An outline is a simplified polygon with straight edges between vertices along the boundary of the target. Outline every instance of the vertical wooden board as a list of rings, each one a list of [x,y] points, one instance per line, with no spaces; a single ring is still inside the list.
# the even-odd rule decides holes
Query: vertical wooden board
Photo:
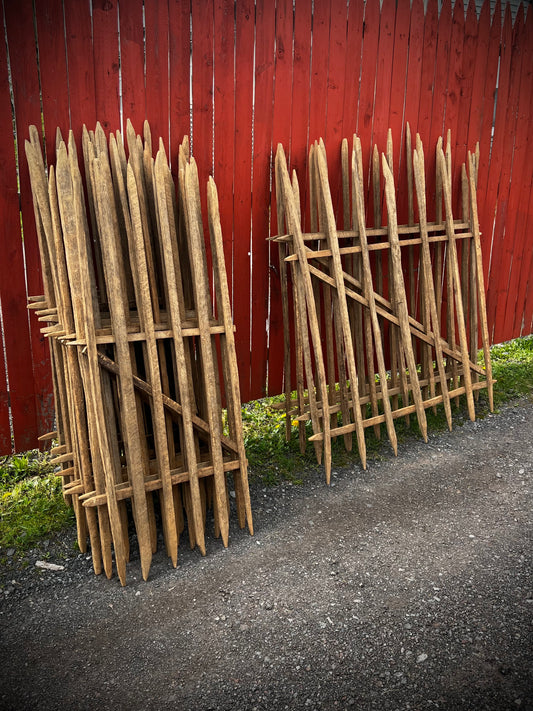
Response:
[[[69,92],[70,125],[73,130],[75,139],[78,145],[82,134],[82,127],[84,123],[92,131],[96,123],[96,105],[93,54],[91,6],[90,0],[63,0],[65,20],[65,29],[68,70]]]
[[[363,170],[364,174],[362,178],[365,192],[364,197],[364,204],[367,205],[368,178],[372,147],[371,143],[372,129],[372,122],[374,110],[374,95],[379,33],[380,10],[379,3],[372,1],[365,6],[363,43],[361,65],[360,91],[356,132],[361,142]]]
[[[255,70],[254,125],[254,136],[252,188],[252,242],[251,257],[252,261],[251,304],[251,351],[253,355],[250,374],[251,398],[263,397],[266,393],[267,355],[268,275],[269,256],[267,239],[269,235],[272,125],[273,117],[273,92],[275,49],[275,5],[269,0],[256,0],[256,47]]]
[[[509,79],[509,90],[506,107],[502,157],[497,200],[492,252],[491,287],[497,286],[490,291],[493,298],[489,301],[488,312],[489,322],[493,322],[495,343],[503,340],[505,308],[509,285],[509,274],[515,240],[514,225],[515,216],[509,212],[509,198],[512,183],[521,184],[522,158],[520,136],[516,132],[520,100],[530,106],[526,97],[527,87],[521,83],[522,63],[524,52],[524,19],[522,6],[516,16],[513,32],[511,65]],[[494,313],[493,320],[489,317]]]
[[[389,120],[390,101],[393,65],[396,12],[396,0],[384,0],[381,8],[378,53],[377,57],[376,78],[372,139],[372,143],[377,145],[379,151],[385,152]]]
[[[65,32],[63,12],[63,5],[61,0],[50,0],[50,2],[35,4],[37,34],[39,50],[39,62],[44,128],[46,140],[46,155],[48,164],[55,161],[55,146],[56,128],[60,127],[63,135],[67,135],[69,127],[69,103],[68,82],[65,45]]]
[[[191,52],[190,39],[190,12],[189,3],[178,0],[169,0],[169,55],[170,77],[170,159],[173,175],[178,176],[178,155],[179,147],[184,136],[189,136],[190,130],[190,56]]]
[[[438,27],[437,46],[435,56],[435,69],[433,85],[433,100],[431,110],[431,121],[426,154],[427,163],[426,168],[427,183],[426,183],[428,202],[430,206],[428,218],[434,219],[434,214],[431,208],[434,204],[435,188],[435,148],[438,138],[447,134],[444,126],[446,97],[450,56],[450,46],[452,23],[451,0],[444,0],[440,13]]]
[[[328,88],[329,46],[329,42],[331,15],[331,0],[324,0],[314,4],[312,32],[311,65],[311,70],[309,96],[309,143],[325,137]]]
[[[452,141],[455,145],[455,163],[459,171],[463,163],[467,163],[467,150],[474,149],[477,139],[470,145],[468,141],[469,128],[472,118],[471,110],[474,86],[473,87],[477,50],[481,40],[478,35],[478,23],[475,6],[475,0],[471,0],[468,4],[464,33],[462,60],[462,66],[459,77],[459,86],[460,90],[457,113],[458,117],[455,133],[452,127]],[[457,211],[460,204],[457,201],[454,205]],[[480,51],[487,51],[485,45]]]
[[[424,0],[413,0],[411,7],[409,33],[409,49],[407,67],[407,75],[405,89],[405,122],[409,122],[414,146],[415,135],[419,129],[418,125],[420,104],[420,97],[422,82],[424,35],[425,29]]]
[[[237,60],[235,70],[235,123],[234,210],[234,320],[236,327],[236,349],[242,402],[250,401],[250,329],[251,325],[250,296],[251,283],[250,277],[251,225],[252,119],[254,68],[254,45],[255,9],[253,0],[237,0],[236,11],[236,54]]]
[[[14,99],[20,184],[20,205],[24,235],[23,245],[28,295],[43,294],[40,260],[29,174],[24,149],[24,139],[28,136],[28,125],[41,126],[40,92],[36,52],[32,4],[29,0],[17,4],[7,3],[5,7],[5,21],[10,55],[11,75]],[[36,398],[33,407],[37,408],[37,431],[27,435],[33,443],[36,436],[52,429],[54,411],[49,350],[47,341],[40,333],[40,324],[33,312],[30,316],[30,328],[31,348],[23,355],[23,359],[33,360],[33,390]],[[27,312],[23,302],[18,308],[21,323],[27,324]],[[10,390],[18,388],[17,381],[10,378]],[[17,220],[14,235],[20,235],[20,225]],[[14,331],[11,337],[18,339],[18,335]],[[24,391],[29,385],[20,383]],[[7,135],[13,135],[11,126]]]
[[[6,108],[11,106],[5,42],[0,44],[0,99],[4,108],[0,115],[0,212],[2,219],[0,230],[0,239],[2,246],[2,258],[0,262],[0,295],[6,352],[1,347],[0,360],[0,455],[10,454],[12,450],[8,403],[11,404],[15,437],[15,451],[22,451],[37,446],[37,426],[31,356],[31,347],[26,308],[26,294],[20,225],[13,129],[11,114]],[[11,392],[7,392],[6,366],[9,372]]]
[[[450,57],[447,84],[445,114],[445,131],[451,130],[452,160],[452,206],[454,215],[459,214],[461,202],[461,164],[454,149],[456,144],[458,123],[466,124],[467,118],[463,117],[459,118],[459,104],[461,93],[461,84],[463,76],[463,57],[465,26],[465,18],[463,0],[456,0],[453,10],[450,46]]]
[[[173,158],[169,152],[169,19],[168,4],[147,2],[144,6],[146,35],[145,39],[146,57],[146,114],[151,126],[152,142],[154,146],[158,145],[158,139],[162,137],[169,159]]]
[[[491,239],[492,221],[485,222],[484,218],[485,198],[488,181],[489,163],[491,151],[494,111],[496,96],[502,26],[501,21],[501,9],[500,0],[497,1],[488,36],[488,48],[486,58],[482,55],[479,62],[476,61],[476,81],[479,80],[482,88],[482,93],[478,118],[478,129],[473,135],[468,147],[473,147],[477,139],[480,144],[480,162],[478,174],[478,203],[480,210],[479,218],[485,255],[491,254],[485,247],[487,238]],[[487,277],[489,261],[487,257],[484,265],[485,275]],[[480,24],[480,30],[485,27]],[[485,284],[489,284],[486,278]]]
[[[124,124],[129,117],[137,134],[142,134],[143,124],[146,117],[150,120],[152,111],[159,113],[156,103],[162,99],[151,95],[152,102],[156,102],[155,105],[150,104],[150,117],[146,112],[147,106],[146,102],[144,69],[145,53],[143,18],[143,0],[120,0],[119,12],[120,26],[120,42],[123,116]],[[154,136],[155,140],[157,145],[158,136]]]
[[[95,91],[96,109],[96,118],[101,124],[106,134],[121,128],[119,85],[119,55],[118,32],[118,11],[117,0],[93,0],[92,9]]]
[[[357,118],[359,99],[361,57],[362,53],[363,33],[364,3],[358,2],[350,2],[348,9],[346,44],[345,57],[345,79],[343,113],[343,134],[342,138],[346,138],[351,144],[351,139],[357,128]]]
[[[423,144],[426,148],[426,176],[434,171],[435,161],[431,157],[434,152],[434,147],[430,143],[430,136],[434,81],[435,75],[435,64],[437,51],[438,17],[438,7],[437,0],[428,0],[424,24],[424,33],[422,51],[422,63],[419,106],[417,126],[417,131],[420,135]],[[412,126],[413,145],[416,133]]]
[[[214,35],[214,176],[218,189],[221,226],[229,291],[231,302],[233,293],[233,208],[234,164],[235,96],[234,73],[235,69],[234,48],[234,31],[235,27],[234,10],[234,0],[215,0],[214,9],[214,24],[217,29]]]
[[[329,176],[329,182],[336,219],[340,220],[342,213],[342,201],[341,146],[342,139],[345,135],[343,128],[343,115],[345,72],[346,65],[345,56],[349,50],[346,43],[347,37],[347,4],[342,0],[332,0],[329,39],[329,60],[327,90],[327,108],[325,137],[325,143],[328,154]]]
[[[513,283],[510,288],[507,309],[509,317],[513,319],[513,333],[524,336],[531,322],[531,316],[527,322],[526,331],[522,334],[522,327],[525,322],[525,311],[527,290],[531,291],[531,275],[533,271],[533,251],[530,247],[531,241],[531,226],[533,215],[530,208],[533,198],[533,161],[528,160],[523,185],[516,184],[512,185],[512,195],[517,190],[516,196],[518,200],[517,209],[518,214],[516,231],[519,248],[513,258]],[[530,157],[533,146],[533,133],[530,127],[531,118],[533,114],[533,87],[530,83],[530,107],[526,117],[519,114],[518,119],[520,135],[522,135],[524,123],[527,133],[526,152]],[[533,62],[533,14],[528,13],[526,20],[526,51],[528,58],[526,63],[527,71],[531,71],[531,66]],[[508,303],[511,297],[513,302]],[[516,292],[516,297],[511,296]]]
[[[9,394],[7,388],[7,383],[6,374],[7,364],[4,357],[4,351],[2,347],[0,354],[0,456],[11,454],[12,450],[11,439],[10,415],[9,408]],[[0,300],[1,298],[1,289],[0,291]]]
[[[495,326],[495,333],[500,342],[513,338],[514,326],[514,305],[517,301],[518,275],[521,267],[523,251],[522,231],[519,226],[521,219],[521,204],[528,205],[528,195],[532,177],[531,142],[528,138],[531,130],[530,110],[533,78],[533,52],[530,48],[533,40],[532,31],[533,21],[529,19],[528,24],[516,38],[513,54],[521,54],[521,66],[520,75],[513,78],[513,89],[518,94],[512,103],[516,106],[516,120],[509,126],[509,116],[507,132],[514,140],[512,163],[504,226],[505,236],[503,241],[502,272],[508,272],[508,279],[504,285],[500,284],[500,293],[497,297],[497,306]],[[498,229],[498,215],[496,223]]]
[[[490,1],[485,0],[478,20],[474,10],[475,20],[477,28],[477,36],[475,42],[475,59],[471,67],[472,75],[472,92],[471,96],[469,120],[466,126],[467,136],[465,143],[467,147],[475,146],[476,141],[480,139],[484,98],[485,78],[488,66],[489,46],[489,37],[491,29]],[[470,15],[470,7],[476,0],[470,0],[468,15]],[[467,34],[468,32],[468,16],[467,18]]]
[[[388,126],[391,130],[393,145],[396,152],[394,159],[394,176],[396,188],[398,195],[398,219],[400,224],[407,224],[407,184],[405,178],[399,178],[405,174],[405,152],[403,147],[405,99],[407,87],[406,83],[408,67],[410,14],[410,0],[399,0],[397,5],[394,35],[394,49],[392,63],[392,74]]]
[[[308,165],[309,117],[310,95],[311,30],[312,22],[312,0],[296,0],[294,11],[293,85],[292,92],[291,145],[290,154],[291,168],[296,171],[299,178],[302,222],[302,229],[306,229],[308,221],[307,213],[308,195],[308,184],[307,177]]]
[[[198,169],[203,221],[206,226],[206,203],[205,188],[208,178],[213,172],[213,36],[214,30],[213,25],[214,15],[213,0],[207,0],[201,3],[192,3],[192,150]],[[209,258],[207,271],[211,272],[211,262]]]
[[[506,155],[513,147],[505,145],[507,104],[509,98],[512,50],[512,28],[510,7],[507,5],[503,30],[498,84],[499,83],[490,160],[487,188],[484,198],[482,194],[478,197],[481,208],[480,221],[481,228],[485,230],[483,245],[485,254],[490,254],[489,264],[484,266],[489,275],[487,281],[489,285],[487,296],[487,315],[489,326],[489,333],[492,339],[497,295],[497,286],[499,265],[495,261],[495,255],[493,251],[494,244],[498,245],[498,236],[494,230],[501,174]]]
[[[291,134],[293,59],[293,8],[291,0],[279,0],[276,9],[276,46],[272,138],[272,150],[274,155],[279,142],[283,144],[285,150],[290,150]],[[277,245],[269,243],[269,285],[270,301],[269,324],[268,377],[268,390],[270,395],[282,392],[284,372],[284,342],[279,257],[279,250]],[[273,188],[271,196],[271,214],[270,231],[271,235],[277,234],[277,211],[275,190]]]

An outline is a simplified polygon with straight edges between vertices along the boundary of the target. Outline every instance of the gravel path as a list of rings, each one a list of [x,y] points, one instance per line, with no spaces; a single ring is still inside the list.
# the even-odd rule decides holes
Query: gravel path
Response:
[[[142,582],[137,557],[129,565],[128,587],[92,574],[89,557],[73,553],[71,532],[30,553],[24,570],[19,561],[2,567],[0,607],[0,709],[174,709],[178,710],[389,709],[533,710],[533,577],[532,573],[533,403],[523,401],[479,422],[466,424],[450,433],[431,435],[428,445],[414,440],[400,446],[399,456],[371,462],[366,473],[354,467],[335,471],[328,489],[321,470],[311,472],[304,486],[251,487],[256,536],[233,529],[228,550],[211,536],[206,559],[182,545],[176,571],[161,552],[156,555],[149,582]],[[49,561],[65,567],[57,572],[37,569],[34,563],[46,553]]]

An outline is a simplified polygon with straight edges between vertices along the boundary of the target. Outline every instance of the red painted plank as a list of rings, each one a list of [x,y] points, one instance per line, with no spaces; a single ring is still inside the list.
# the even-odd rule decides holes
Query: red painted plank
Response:
[[[435,72],[435,64],[437,48],[438,14],[437,0],[428,0],[424,26],[424,34],[422,56],[422,66],[420,92],[419,112],[417,130],[424,145],[426,161],[430,158],[430,155],[434,148],[430,143],[430,134]],[[426,164],[426,174],[429,178],[430,172]],[[412,135],[416,136],[413,128]],[[432,166],[434,167],[434,160]]]
[[[360,91],[358,111],[357,132],[361,142],[363,169],[365,178],[365,184],[368,185],[369,168],[372,146],[372,124],[374,109],[374,95],[379,35],[380,8],[378,2],[369,2],[365,7],[363,41],[361,67]],[[366,199],[364,204],[369,205]]]
[[[496,94],[496,86],[501,39],[501,6],[499,0],[497,0],[489,35],[489,48],[486,66],[481,68],[484,84],[480,129],[480,161],[478,183],[478,200],[482,247],[484,256],[484,271],[485,283],[490,291],[488,275],[494,213],[487,212],[486,194],[488,185],[494,110]]]
[[[24,275],[22,265],[22,246],[18,224],[18,197],[16,190],[15,158],[11,118],[8,111],[4,110],[0,114],[0,214],[2,214],[2,224],[0,228],[0,238],[2,245],[6,245],[15,258],[13,263],[4,252],[4,257],[0,262],[0,307],[9,317],[8,299],[15,290],[15,308],[25,297]],[[1,346],[0,351],[0,455],[10,454],[12,450],[9,414],[9,396],[7,388],[6,371],[8,364],[4,358],[4,350]],[[4,107],[10,106],[10,100],[5,43],[0,44],[0,100]],[[17,340],[14,336],[18,328],[18,323],[11,321],[8,345],[17,344]],[[29,348],[29,339],[26,331],[25,344],[19,348]],[[32,386],[31,368],[27,382]],[[17,298],[17,288],[22,292],[21,297]],[[16,363],[17,354],[13,355]],[[19,402],[16,407],[20,410]],[[33,389],[31,395],[33,403]],[[35,431],[35,421],[33,425]]]
[[[235,70],[235,141],[234,224],[234,319],[236,326],[236,350],[240,377],[241,397],[244,402],[251,400],[250,379],[250,338],[251,316],[250,310],[251,224],[252,125],[254,54],[254,34],[255,12],[253,0],[237,0],[236,9],[236,52],[237,60]]]
[[[488,65],[489,47],[489,37],[491,29],[490,4],[488,0],[484,0],[479,19],[477,22],[477,38],[475,44],[475,61],[473,65],[472,93],[469,120],[467,126],[467,134],[466,145],[469,149],[474,147],[476,142],[480,140],[483,111],[483,106],[485,83],[485,79]],[[498,50],[499,48],[499,36],[498,38]]]
[[[467,150],[474,150],[477,139],[468,144],[468,133],[471,120],[471,109],[473,105],[474,77],[476,63],[477,49],[481,39],[478,35],[478,24],[475,6],[475,0],[470,0],[468,6],[464,32],[464,39],[462,59],[462,68],[459,81],[460,91],[458,106],[458,115],[461,119],[457,121],[455,144],[455,164],[460,168],[467,160]],[[485,25],[488,39],[488,25],[485,18]],[[487,16],[486,11],[482,9],[482,15]],[[481,51],[486,53],[486,44]],[[480,26],[482,21],[480,16]]]
[[[37,426],[36,406],[31,356],[31,343],[26,306],[26,293],[17,186],[12,118],[9,109],[11,105],[5,42],[0,45],[0,95],[3,101],[4,110],[0,114],[0,188],[1,238],[3,253],[0,263],[0,297],[3,319],[7,365],[10,383],[10,399],[15,439],[15,451],[21,451],[36,446]],[[22,51],[22,35],[17,33],[17,26],[10,24],[9,45],[14,47],[14,55]],[[2,450],[5,454],[11,451],[9,425],[5,428],[5,415],[2,419]],[[7,401],[7,391],[2,390],[2,401]],[[1,387],[6,387],[4,370]],[[24,106],[19,109],[24,114]],[[22,78],[18,77],[19,86]],[[30,26],[32,16],[30,10]]]
[[[198,168],[203,224],[207,226],[207,204],[206,187],[209,175],[213,174],[213,23],[214,19],[213,10],[213,0],[206,0],[202,3],[192,3],[192,127],[191,148]],[[203,235],[206,241],[207,270],[210,275],[213,267],[208,233]]]
[[[380,153],[385,152],[389,120],[390,101],[392,78],[396,12],[396,0],[384,0],[381,9],[378,53],[377,62],[373,125],[372,138],[372,144],[376,144]]]
[[[202,3],[192,3],[192,151],[197,163],[202,196],[204,205],[206,196],[204,188],[210,175],[213,171],[212,157],[213,149],[213,0],[206,0]]]
[[[177,175],[177,157],[179,148],[184,136],[190,136],[190,51],[190,13],[189,4],[178,0],[169,0],[169,53],[170,75],[170,154],[173,174]]]
[[[145,2],[146,50],[146,113],[150,124],[154,149],[158,145],[159,137],[163,138],[164,144],[168,155],[169,145],[169,17],[167,3],[161,3]],[[175,157],[169,156],[171,160]]]
[[[401,195],[406,196],[406,181],[398,179],[405,164],[405,151],[403,147],[404,125],[404,105],[406,93],[406,83],[408,67],[410,16],[410,0],[398,0],[396,16],[394,39],[394,52],[392,62],[392,72],[388,128],[391,128],[394,150],[394,171],[395,181],[399,195],[399,212],[398,219],[402,222],[407,223],[406,202],[405,198],[405,214],[401,211],[404,201]]]
[[[119,12],[120,24],[120,42],[123,118],[125,127],[128,118],[130,119],[137,134],[142,135],[144,121],[147,115],[144,69],[144,59],[145,55],[143,21],[143,0],[120,0]],[[150,113],[157,110],[155,106],[150,105]]]
[[[214,178],[217,184],[220,206],[221,225],[224,245],[224,253],[231,300],[233,296],[234,282],[233,267],[233,209],[234,163],[235,141],[234,137],[235,127],[234,102],[235,98],[234,73],[235,68],[234,55],[234,32],[235,28],[234,11],[234,0],[216,0],[214,7],[214,23],[216,30],[214,35]]]
[[[278,143],[282,143],[286,152],[290,152],[291,131],[293,62],[292,54],[293,46],[293,7],[292,0],[279,0],[276,9],[276,45],[272,140],[272,147],[274,153]],[[278,249],[277,245],[269,244],[269,271],[270,281],[269,285],[270,295],[268,369],[268,391],[270,395],[282,392],[284,372],[284,359],[283,328]],[[277,228],[275,190],[272,189],[270,235],[277,235]]]
[[[68,80],[65,47],[65,32],[63,18],[63,6],[61,0],[51,0],[45,3],[36,3],[35,8],[39,51],[40,73],[47,160],[50,163],[55,162],[55,138],[56,128],[60,127],[63,135],[67,135],[69,127],[69,107]]]
[[[96,126],[96,108],[93,51],[90,5],[89,0],[82,2],[78,0],[64,0],[64,6],[67,56],[68,60],[68,72],[71,127],[78,145],[81,140],[82,128],[84,122],[91,131]]]
[[[409,34],[409,48],[405,94],[405,122],[409,122],[412,136],[415,139],[418,128],[423,62],[424,30],[425,26],[424,7],[424,0],[413,0],[411,8]]]
[[[513,182],[512,194],[517,200],[516,206],[509,209],[517,212],[516,232],[517,248],[513,256],[513,270],[507,307],[508,318],[513,321],[513,333],[517,335],[525,335],[529,332],[531,323],[531,312],[526,319],[526,299],[528,291],[532,291],[533,257],[533,251],[531,247],[531,232],[533,221],[533,212],[530,207],[533,203],[533,163],[529,160],[526,167],[522,185]],[[522,103],[519,108],[518,122],[519,144],[523,142],[523,131],[526,131],[526,141],[523,151],[530,156],[533,145],[533,132],[530,125],[533,114],[533,82],[530,74],[529,82],[530,104],[525,116],[522,112]],[[533,56],[533,14],[528,12],[526,20],[526,33],[525,46],[526,58],[524,62],[526,81],[528,72],[532,72]],[[520,191],[515,192],[519,186]],[[516,292],[516,298],[512,297]]]
[[[119,68],[118,19],[118,9],[116,0],[93,0],[92,19],[93,23],[93,42],[96,112],[96,118],[101,124],[106,133],[120,129]]]
[[[453,10],[450,46],[450,55],[446,94],[445,117],[445,132],[451,130],[452,162],[452,204],[453,214],[458,216],[461,203],[461,165],[455,148],[457,140],[458,123],[466,124],[463,116],[459,120],[459,105],[461,94],[461,84],[463,80],[463,56],[465,33],[465,18],[463,0],[456,0]]]
[[[529,252],[527,242],[526,224],[531,207],[530,192],[533,181],[533,162],[527,158],[531,155],[533,140],[530,125],[533,107],[533,14],[528,13],[523,44],[524,51],[515,141],[515,154],[521,165],[521,173],[516,175],[514,161],[513,165],[513,180],[509,196],[508,229],[513,239],[512,260],[504,323],[505,327],[504,336],[505,340],[520,335],[524,308],[524,296],[520,289],[523,274],[526,278],[522,281],[526,283],[531,272],[525,271],[529,264]]]
[[[405,88],[405,101],[404,126],[409,123],[413,147],[418,129],[422,72],[422,64],[425,20],[423,0],[413,0],[411,8],[409,30],[409,44],[407,66],[407,74]],[[402,166],[398,181],[400,186],[405,186],[400,192],[400,198],[399,207],[401,214],[405,215],[407,211],[407,175],[405,167],[405,149],[402,145]],[[416,199],[413,204],[416,210]]]
[[[252,296],[251,311],[251,351],[253,355],[251,369],[251,398],[263,397],[266,392],[267,354],[268,276],[268,251],[271,162],[273,90],[275,51],[275,5],[269,0],[256,0],[256,44],[254,129],[252,215],[252,275],[251,292]]]
[[[502,169],[502,163],[509,148],[505,143],[506,117],[510,86],[512,48],[512,28],[510,8],[507,4],[502,39],[499,78],[499,83],[494,130],[490,159],[489,176],[486,195],[482,203],[486,227],[489,234],[485,236],[486,253],[490,254],[489,277],[490,286],[487,297],[487,317],[489,325],[489,334],[493,334],[499,278],[499,265],[496,259],[499,249],[499,237],[494,230],[498,204],[498,191]]]
[[[437,47],[435,57],[435,68],[433,86],[433,99],[431,111],[431,120],[429,136],[426,151],[426,166],[428,211],[430,218],[434,218],[433,208],[435,196],[435,148],[437,141],[441,135],[445,141],[446,132],[444,128],[446,97],[450,59],[450,46],[452,23],[451,0],[444,0],[440,13],[438,27]]]
[[[327,87],[327,113],[326,118],[325,143],[327,150],[332,201],[339,224],[342,224],[342,201],[341,144],[344,135],[343,120],[344,93],[347,44],[347,8],[345,0],[332,0],[329,39],[329,65]]]
[[[23,246],[25,259],[28,294],[43,294],[43,289],[30,183],[24,150],[24,140],[27,136],[29,124],[41,125],[41,114],[33,20],[32,0],[25,0],[16,4],[8,3],[5,8],[5,16],[10,55],[18,141],[18,155],[20,175],[20,201],[24,234]],[[26,447],[26,442],[35,445],[35,437],[50,429],[53,419],[52,383],[48,345],[40,332],[40,325],[33,314],[30,318],[31,346],[31,356],[33,360],[33,389],[36,399],[38,432],[28,430],[22,440],[16,439],[16,448]],[[26,304],[22,301],[17,308],[21,323],[27,324]],[[30,387],[16,378],[10,378],[10,390]],[[12,333],[12,337],[18,339],[18,334]],[[18,225],[14,234],[19,233]]]
[[[357,116],[359,100],[359,89],[360,85],[359,78],[361,62],[363,35],[364,4],[360,2],[350,2],[348,10],[348,21],[345,60],[345,83],[343,125],[343,138],[346,138],[351,146],[353,134],[357,132]]]
[[[514,215],[510,209],[512,185],[518,194],[522,185],[525,157],[523,148],[526,138],[517,122],[518,115],[529,108],[529,96],[530,84],[526,81],[527,67],[523,67],[525,43],[523,8],[519,8],[514,25],[509,95],[507,103],[505,136],[504,143],[506,149],[502,163],[495,228],[495,237],[499,240],[494,245],[494,264],[498,264],[497,274],[498,282],[494,328],[495,339],[498,343],[506,339],[505,309],[509,289],[511,264],[515,245],[515,229],[516,211]],[[512,203],[516,208],[516,199]]]
[[[326,0],[314,4],[312,37],[311,80],[309,99],[309,142],[311,143],[320,138],[325,138],[327,102],[329,52],[329,37],[331,14],[331,0]]]
[[[299,181],[303,230],[309,222],[308,209],[308,182],[307,178],[308,164],[308,136],[310,76],[312,9],[312,0],[297,0],[294,11],[294,42],[293,75],[291,135],[291,142],[290,161],[292,169],[296,170]]]

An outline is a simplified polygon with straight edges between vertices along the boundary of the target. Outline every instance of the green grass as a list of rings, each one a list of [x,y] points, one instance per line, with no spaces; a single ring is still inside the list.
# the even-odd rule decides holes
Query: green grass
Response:
[[[13,547],[18,553],[24,551],[49,534],[71,525],[74,521],[73,511],[64,503],[61,480],[53,474],[52,468],[48,462],[49,457],[36,451],[0,459],[0,547],[5,548]]]
[[[285,442],[285,413],[274,406],[284,399],[279,397],[267,398],[246,405],[243,411],[243,424],[246,448],[252,480],[259,478],[267,485],[276,484],[283,480],[301,482],[309,468],[317,466],[312,445],[308,442],[305,454],[300,454],[297,427],[293,420],[291,441]],[[497,382],[494,387],[494,400],[495,408],[520,396],[533,397],[533,335],[492,347],[491,354],[493,377]],[[366,428],[365,433],[368,460],[377,459],[391,451],[384,425],[381,425],[381,439],[376,438],[372,428]],[[360,461],[354,435],[353,452],[346,452],[342,440],[332,441],[332,460],[335,467]],[[404,418],[394,420],[399,443],[420,435],[416,417],[412,414],[408,427]],[[429,434],[447,429],[447,422],[442,404],[435,413],[430,408],[426,413]],[[466,400],[464,396],[452,404],[453,427],[459,426],[468,419]],[[490,413],[487,392],[481,389],[476,406],[476,417],[481,418]],[[307,437],[312,434],[311,424],[307,422]],[[480,351],[479,362],[483,365],[483,355]]]
[[[61,491],[61,480],[53,475],[48,456],[35,451],[0,459],[0,548],[14,547],[17,552],[22,552],[52,532],[74,524],[73,511],[65,504]],[[301,483],[309,471],[317,466],[313,445],[307,443],[305,454],[300,453],[297,424],[293,419],[290,442],[285,440],[285,414],[275,405],[283,401],[282,395],[246,404],[243,408],[243,429],[251,479],[268,486],[284,481]],[[533,335],[492,347],[491,358],[494,378],[498,381],[494,388],[495,408],[518,397],[527,396],[533,399]],[[381,440],[375,438],[372,427],[365,430],[368,460],[379,458],[391,452],[384,426],[381,426]],[[332,441],[332,458],[335,467],[360,462],[354,437],[353,452],[346,452],[342,440]],[[402,418],[395,420],[396,431],[400,444],[411,438],[420,436],[415,416],[411,416],[409,427]],[[447,428],[444,412],[441,405],[435,414],[430,410],[426,411],[429,432],[434,433]],[[458,407],[452,406],[454,428],[467,420],[465,401],[461,398]],[[486,390],[482,390],[476,405],[476,415],[483,418],[489,411]],[[313,434],[309,421],[306,426],[306,438]]]

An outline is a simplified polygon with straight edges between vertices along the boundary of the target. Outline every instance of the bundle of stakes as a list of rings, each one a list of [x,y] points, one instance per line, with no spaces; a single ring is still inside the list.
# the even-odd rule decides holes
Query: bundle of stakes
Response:
[[[331,473],[331,439],[342,436],[346,449],[351,451],[354,432],[362,465],[366,468],[365,428],[372,427],[378,439],[384,422],[394,454],[398,453],[395,419],[415,415],[423,438],[427,441],[426,410],[442,403],[449,429],[452,425],[452,401],[465,394],[469,418],[475,420],[475,404],[481,388],[487,388],[489,404],[493,410],[493,389],[476,193],[479,151],[468,153],[468,171],[464,163],[461,172],[461,216],[455,220],[452,211],[452,168],[449,132],[444,150],[442,137],[436,145],[436,192],[434,221],[428,221],[424,151],[418,135],[412,152],[410,128],[406,125],[407,224],[398,225],[391,130],[388,134],[387,151],[380,159],[376,145],[373,152],[370,191],[373,201],[373,227],[366,225],[361,143],[354,135],[350,162],[347,139],[341,143],[343,230],[337,228],[331,194],[325,148],[322,140],[311,147],[309,157],[310,234],[302,231],[298,180],[295,171],[290,179],[283,147],[278,145],[275,165],[279,253],[285,345],[285,403],[288,438],[294,418],[298,421],[302,453],[306,446],[305,423],[311,419],[313,434],[308,439],[313,443],[319,463],[324,459],[327,483]],[[291,368],[295,368],[296,400],[291,397]],[[480,337],[484,356],[484,367],[477,363]],[[415,194],[418,216],[415,223]]]
[[[149,124],[145,123],[143,140],[127,122],[128,159],[120,131],[107,139],[99,123],[94,132],[83,129],[83,181],[72,131],[66,144],[58,130],[56,140],[56,164],[45,170],[38,131],[32,126],[26,146],[43,273],[44,295],[30,298],[30,306],[47,325],[41,330],[50,340],[57,429],[43,438],[57,438],[53,462],[60,467],[64,494],[75,510],[79,548],[86,552],[88,539],[95,573],[113,574],[113,554],[120,582],[125,585],[131,533],[135,530],[143,579],[148,576],[161,525],[166,552],[176,567],[180,534],[187,525],[190,545],[206,552],[207,511],[213,509],[214,534],[228,544],[230,508],[227,474],[233,475],[238,525],[253,530],[241,417],[241,407],[232,320],[215,183],[211,178],[206,189],[212,268],[208,270],[197,169],[185,138],[179,150],[176,189],[162,141],[154,161]]]

